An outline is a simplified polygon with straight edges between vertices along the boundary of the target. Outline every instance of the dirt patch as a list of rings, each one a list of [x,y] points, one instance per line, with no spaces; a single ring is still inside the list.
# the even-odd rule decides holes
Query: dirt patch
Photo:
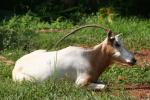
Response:
[[[121,87],[118,86],[117,88],[117,86],[113,87],[113,90],[116,90],[114,91],[113,92],[112,95],[119,96],[121,96],[120,90],[124,90],[126,92],[125,96],[126,95],[130,96],[131,100],[133,99],[138,100],[136,99],[141,100],[150,100],[150,85],[146,84],[127,84]]]
[[[141,66],[145,66],[143,65],[148,64],[150,65],[150,50],[146,49],[144,49],[138,52],[134,52],[135,57],[137,60],[137,64]]]
[[[150,100],[150,90],[146,89],[142,90],[144,89],[135,89],[137,90],[132,90],[128,91],[129,96],[132,98],[138,98],[138,100]]]
[[[125,89],[128,93],[130,97],[135,97],[139,99],[139,100],[143,99],[148,100],[150,99],[150,85],[146,84],[134,84],[132,85],[125,85]]]
[[[10,60],[9,59],[5,57],[0,55],[0,62],[3,63],[7,64],[8,65],[14,65],[16,63],[14,61]]]
[[[67,33],[71,31],[73,29],[43,29],[35,31],[38,33],[57,33],[55,32],[60,33]]]

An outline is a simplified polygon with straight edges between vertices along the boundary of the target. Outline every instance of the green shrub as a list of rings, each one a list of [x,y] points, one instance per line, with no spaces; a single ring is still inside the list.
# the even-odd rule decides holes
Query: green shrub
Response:
[[[0,27],[0,45],[1,49],[15,48],[20,47],[24,49],[27,49],[30,44],[30,41],[33,34],[33,32],[29,30],[27,32],[27,30],[23,32],[20,32],[22,33],[16,31],[16,30],[4,28],[2,27]]]
[[[11,18],[11,19],[7,21],[3,21],[2,25],[0,27],[0,47],[1,47],[0,49],[16,48],[18,47],[26,50],[27,49],[33,44],[31,41],[34,35],[35,36],[39,34],[36,34],[36,30],[43,28],[48,28],[49,26],[49,24],[45,22],[41,22],[39,18],[37,17],[30,16],[27,14],[23,16],[15,16]]]

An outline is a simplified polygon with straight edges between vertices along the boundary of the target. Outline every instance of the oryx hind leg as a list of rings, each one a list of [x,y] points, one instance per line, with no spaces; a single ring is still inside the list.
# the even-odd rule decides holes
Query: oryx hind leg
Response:
[[[18,82],[27,81],[34,81],[34,78],[29,75],[22,73],[14,73],[13,76],[13,80]]]

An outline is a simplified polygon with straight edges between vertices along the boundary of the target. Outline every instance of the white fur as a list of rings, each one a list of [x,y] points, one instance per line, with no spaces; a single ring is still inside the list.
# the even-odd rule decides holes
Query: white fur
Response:
[[[38,50],[26,55],[22,57],[18,60],[17,61],[12,73],[14,82],[15,81],[21,81],[26,80],[31,81],[35,80],[40,81],[47,80],[50,76],[55,75],[60,78],[61,77],[63,77],[68,74],[69,78],[75,80],[77,85],[84,86],[82,83],[84,83],[86,75],[86,71],[87,73],[91,66],[89,63],[88,58],[84,57],[84,55],[85,49],[78,47],[73,47],[71,46],[64,49],[57,51],[47,52],[44,50]],[[102,89],[106,86],[102,84],[91,83],[88,87],[90,89]]]
[[[16,81],[21,81],[25,79],[25,80],[32,79],[40,81],[46,80],[47,79],[56,72],[56,75],[60,76],[58,77],[64,76],[67,74],[69,74],[70,78],[74,78],[72,79],[74,80],[83,73],[90,68],[90,66],[88,62],[88,59],[83,56],[84,49],[77,47],[71,47],[71,46],[64,49],[58,51],[48,52],[44,51],[46,50],[38,50],[24,56],[18,60],[17,61],[13,71],[13,79]]]
[[[70,78],[75,81],[76,84],[82,86],[88,85],[88,88],[93,89],[102,89],[106,86],[103,84],[93,83],[85,84],[87,80],[89,72],[91,72],[93,66],[91,64],[89,60],[89,58],[90,56],[85,55],[85,53],[87,50],[83,48],[70,46],[61,50],[48,52],[45,50],[38,50],[24,56],[17,60],[14,68],[12,72],[12,76],[14,81],[21,81],[25,80],[32,81],[36,80],[37,81],[42,81],[46,80],[51,76],[52,78],[52,76],[60,78],[60,77],[69,76],[69,78]],[[128,58],[133,58],[132,56],[127,50],[123,49],[115,49],[114,47],[116,57],[120,58],[120,57],[128,61]],[[99,49],[99,45],[98,45],[93,48],[94,49]]]

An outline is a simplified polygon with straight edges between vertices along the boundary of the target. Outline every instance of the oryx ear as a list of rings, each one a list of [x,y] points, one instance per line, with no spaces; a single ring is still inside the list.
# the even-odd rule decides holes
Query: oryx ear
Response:
[[[107,34],[107,35],[108,42],[112,42],[116,39],[115,38],[113,35],[112,31],[110,29]]]
[[[119,37],[124,33],[121,33],[115,36],[115,37],[118,41],[119,39]]]
[[[112,35],[113,35],[111,30],[108,30],[107,35],[108,39],[112,37]]]

